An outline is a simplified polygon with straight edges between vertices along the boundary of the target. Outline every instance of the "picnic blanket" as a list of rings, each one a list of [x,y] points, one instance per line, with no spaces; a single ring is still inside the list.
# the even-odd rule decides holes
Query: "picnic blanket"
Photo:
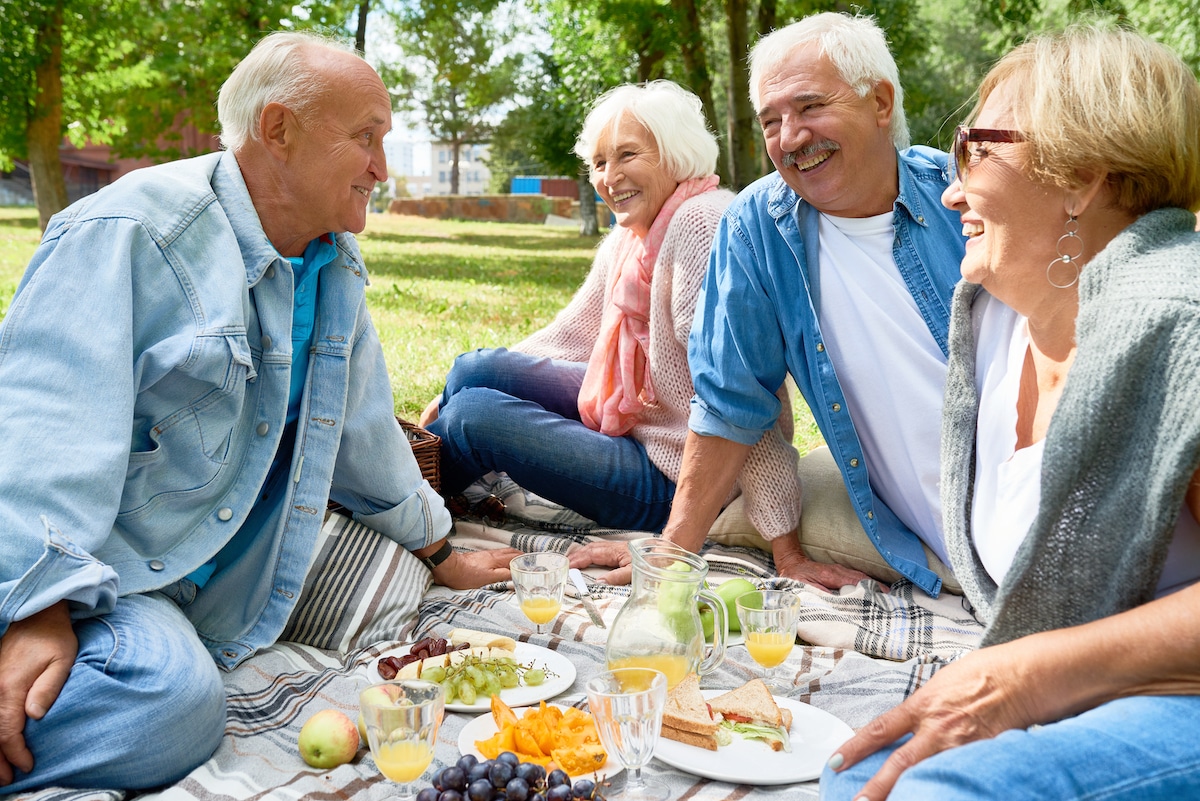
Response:
[[[357,717],[357,692],[376,676],[378,656],[420,637],[462,627],[506,633],[565,655],[578,669],[574,684],[555,702],[583,706],[585,682],[602,668],[606,630],[594,626],[577,602],[568,598],[548,635],[538,636],[518,608],[510,583],[457,592],[430,585],[428,572],[407,552],[344,516],[334,514],[326,521],[318,554],[284,640],[264,650],[225,676],[228,704],[226,734],[215,755],[175,785],[148,793],[51,789],[15,797],[40,801],[72,801],[278,799],[319,797],[370,801],[394,796],[394,786],[379,774],[365,746],[353,762],[328,771],[311,768],[300,759],[296,744],[301,725],[320,709],[335,708]],[[798,643],[782,669],[793,679],[787,696],[831,713],[856,729],[895,705],[927,681],[937,669],[976,645],[982,629],[957,595],[932,599],[903,581],[884,594],[872,580],[831,594],[773,575],[769,554],[750,548],[712,544],[701,553],[710,566],[710,584],[740,574],[766,587],[792,589],[803,599]],[[604,529],[499,480],[477,488],[480,495],[504,494],[507,511],[504,521],[459,519],[451,542],[460,551],[511,546],[527,551],[569,550],[597,537],[635,539],[646,533]],[[772,787],[739,786],[698,778],[653,760],[643,771],[668,782],[673,800],[817,798],[816,781]],[[761,673],[743,647],[730,647],[721,666],[701,680],[705,689],[732,689]],[[458,759],[457,737],[472,717],[448,711],[439,735],[433,770]],[[596,584],[592,588],[605,622],[612,622],[630,589]]]

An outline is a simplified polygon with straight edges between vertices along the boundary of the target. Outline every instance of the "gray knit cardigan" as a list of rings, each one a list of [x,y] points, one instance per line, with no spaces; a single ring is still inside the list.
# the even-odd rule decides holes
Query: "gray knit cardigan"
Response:
[[[956,289],[953,304],[941,450],[945,533],[954,573],[987,629],[981,644],[996,644],[1040,631],[1077,625],[1123,611],[1152,599],[1190,478],[1200,464],[1200,241],[1193,213],[1173,208],[1148,213],[1124,230],[1082,272],[1079,282],[1080,306],[1076,324],[1077,354],[1045,439],[1039,511],[1001,587],[996,585],[982,565],[970,536],[978,404],[975,376],[975,333],[972,305],[981,288],[964,282]]]

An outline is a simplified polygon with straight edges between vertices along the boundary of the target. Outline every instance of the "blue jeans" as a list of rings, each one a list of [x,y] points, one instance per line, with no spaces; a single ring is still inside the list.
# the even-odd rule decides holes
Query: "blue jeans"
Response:
[[[504,472],[525,489],[575,511],[603,526],[659,532],[668,519],[675,486],[649,459],[643,446],[630,436],[612,437],[589,429],[580,421],[577,400],[587,365],[532,356],[502,349],[479,349],[458,356],[447,378],[437,419],[428,429],[442,438],[442,491],[454,495],[490,471]]]
[[[16,771],[14,783],[0,788],[2,794],[52,786],[121,789],[149,788],[177,781],[208,759],[221,741],[225,725],[225,693],[218,669],[184,614],[165,594],[157,593],[120,597],[111,613],[74,622],[79,651],[65,687],[42,720],[27,720],[24,735],[36,763],[31,774]]]
[[[889,801],[945,801],[991,799],[1010,801],[1129,799],[1133,801],[1177,800],[1194,797],[1200,784],[1200,696],[1138,696],[1110,702],[1063,721],[1027,730],[1010,730],[992,739],[974,742],[933,756],[904,772],[889,797]],[[894,749],[893,745],[839,774],[826,768],[820,780],[821,801],[851,801]]]

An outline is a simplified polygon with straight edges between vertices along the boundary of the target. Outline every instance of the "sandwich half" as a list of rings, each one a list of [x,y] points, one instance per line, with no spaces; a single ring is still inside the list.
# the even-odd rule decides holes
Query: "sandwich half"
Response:
[[[792,715],[789,709],[779,707],[761,679],[755,679],[739,688],[708,700],[707,705],[714,717],[720,719],[719,727],[745,738],[763,740],[775,751],[791,752],[790,739],[788,734],[792,721]]]
[[[720,727],[718,718],[714,717],[699,688],[698,677],[694,674],[689,674],[669,693],[664,709],[661,732],[662,737],[716,752],[718,746],[729,742],[729,734]]]

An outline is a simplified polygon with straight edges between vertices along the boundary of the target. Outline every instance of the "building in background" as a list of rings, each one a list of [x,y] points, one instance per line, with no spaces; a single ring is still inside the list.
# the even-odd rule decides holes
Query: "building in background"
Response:
[[[490,147],[485,144],[461,145],[459,160],[459,195],[482,195],[488,193],[491,174],[486,162]],[[449,195],[451,190],[450,179],[452,164],[452,149],[450,144],[445,142],[431,142],[431,171],[432,195]]]

